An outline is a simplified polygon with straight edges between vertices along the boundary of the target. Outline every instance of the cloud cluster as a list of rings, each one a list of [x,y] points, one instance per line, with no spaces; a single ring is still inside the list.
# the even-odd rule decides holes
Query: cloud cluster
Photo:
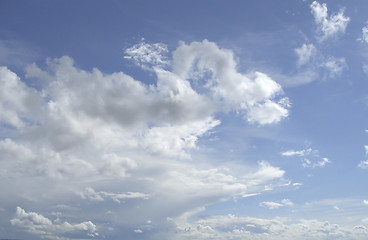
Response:
[[[281,153],[282,156],[289,157],[297,157],[301,160],[303,168],[314,168],[318,167],[322,168],[326,166],[326,164],[328,164],[332,162],[327,158],[326,157],[320,158],[318,150],[314,150],[311,148],[307,148],[309,149],[300,150],[294,151],[296,150],[289,150]]]
[[[178,239],[232,239],[236,240],[245,239],[280,239],[285,240],[298,239],[316,239],[325,240],[333,238],[334,239],[357,239],[361,240],[365,239],[365,233],[358,229],[359,227],[352,229],[342,227],[336,224],[331,224],[325,221],[311,220],[302,219],[295,221],[294,219],[282,218],[273,218],[267,219],[247,217],[241,217],[233,215],[228,215],[224,216],[212,216],[207,218],[203,218],[185,226],[177,226],[180,231],[180,237]]]
[[[310,6],[312,15],[313,15],[317,26],[317,31],[316,36],[317,40],[317,44],[309,43],[304,43],[299,47],[295,48],[294,52],[297,58],[296,64],[298,71],[298,73],[291,76],[285,82],[286,85],[291,85],[291,86],[309,83],[318,79],[333,79],[339,77],[347,67],[346,61],[344,57],[324,56],[320,47],[326,40],[344,33],[350,20],[349,17],[344,16],[344,10],[340,9],[339,13],[328,17],[328,11],[326,3],[321,4],[315,0]]]
[[[316,1],[314,1],[310,6],[313,15],[317,26],[317,39],[321,42],[329,38],[338,35],[336,34],[344,33],[349,22],[351,18],[344,16],[344,11],[342,8],[338,13],[328,16],[328,11],[326,3],[321,4]]]
[[[219,164],[195,156],[195,152],[201,152],[198,143],[222,124],[217,114],[238,114],[246,121],[260,125],[277,123],[287,116],[290,103],[283,95],[282,87],[270,77],[261,72],[239,73],[232,51],[220,48],[214,43],[206,40],[189,44],[181,43],[173,54],[171,66],[165,55],[168,49],[162,44],[151,45],[143,43],[128,49],[125,54],[143,68],[156,75],[157,83],[147,84],[121,72],[106,75],[96,68],[88,71],[77,68],[72,58],[65,56],[55,59],[48,59],[44,68],[31,63],[26,69],[26,80],[21,80],[16,74],[5,67],[0,68],[0,81],[3,87],[0,99],[0,127],[3,137],[0,141],[0,168],[1,178],[0,187],[7,190],[8,197],[0,196],[0,201],[5,202],[12,208],[14,203],[8,203],[7,198],[19,199],[19,205],[26,204],[40,213],[28,212],[18,207],[11,223],[13,227],[22,229],[46,239],[79,237],[78,231],[97,237],[97,232],[107,235],[118,226],[123,226],[133,234],[143,231],[148,218],[158,226],[166,223],[166,217],[175,217],[201,207],[233,197],[240,197],[265,191],[283,185],[285,171],[264,161],[248,166],[227,163]],[[67,221],[43,217],[52,211],[58,216],[68,216]],[[28,86],[28,78],[37,83],[37,87]],[[95,224],[84,220],[90,218],[92,214]],[[75,221],[82,222],[78,224],[68,223]]]
[[[16,212],[14,218],[10,220],[11,224],[15,226],[19,227],[33,234],[40,236],[41,238],[54,239],[61,239],[57,236],[60,236],[62,240],[66,234],[75,234],[81,238],[90,237],[95,237],[99,235],[97,231],[97,226],[90,221],[88,221],[76,224],[72,224],[68,222],[62,222],[59,218],[52,221],[44,216],[34,212],[27,212],[20,207],[16,207]]]

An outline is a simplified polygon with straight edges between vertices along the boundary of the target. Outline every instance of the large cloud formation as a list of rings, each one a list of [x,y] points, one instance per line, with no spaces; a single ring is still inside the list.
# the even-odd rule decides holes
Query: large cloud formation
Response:
[[[148,231],[160,232],[175,225],[175,219],[210,204],[237,196],[244,196],[265,191],[265,185],[270,183],[274,187],[284,184],[284,171],[264,161],[248,166],[213,162],[192,156],[201,149],[197,143],[208,136],[222,123],[216,114],[236,114],[244,118],[244,124],[274,124],[288,116],[289,100],[282,96],[282,87],[266,74],[258,72],[239,73],[232,51],[219,48],[215,43],[206,40],[189,44],[181,43],[171,57],[165,56],[167,49],[163,44],[151,45],[143,42],[125,51],[126,58],[137,62],[138,66],[155,74],[157,83],[149,85],[121,72],[106,75],[96,68],[91,71],[82,70],[75,66],[72,58],[65,56],[55,59],[48,59],[44,68],[31,63],[26,70],[26,80],[22,80],[13,72],[6,67],[0,67],[0,81],[2,85],[0,97],[0,116],[2,137],[0,141],[0,165],[1,177],[0,186],[4,193],[0,200],[9,219],[0,221],[14,229],[19,229],[43,238],[79,238],[85,235],[96,237],[98,232],[102,237],[113,237],[123,233],[143,236]],[[56,212],[58,218],[50,221]]]

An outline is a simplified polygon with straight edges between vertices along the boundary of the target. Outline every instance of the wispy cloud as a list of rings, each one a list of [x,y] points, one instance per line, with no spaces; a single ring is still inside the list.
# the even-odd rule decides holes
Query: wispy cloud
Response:
[[[318,150],[314,150],[311,148],[307,148],[309,149],[299,150],[289,150],[281,153],[282,156],[289,157],[298,157],[301,161],[303,167],[306,168],[314,168],[318,167],[323,168],[323,167],[332,162],[327,158],[326,157],[320,158],[319,156],[319,152]]]
[[[299,66],[301,66],[307,64],[316,53],[316,49],[314,45],[312,44],[304,44],[299,48],[297,48],[294,50],[298,57],[297,64]]]
[[[147,194],[136,192],[116,193],[100,191],[96,192],[93,188],[89,187],[84,190],[84,191],[79,193],[80,196],[84,199],[86,199],[94,201],[103,201],[106,199],[110,199],[114,201],[115,202],[119,203],[123,200],[130,199],[148,199],[150,196]]]
[[[288,199],[283,199],[283,200],[279,202],[275,202],[265,201],[260,203],[259,205],[265,207],[269,208],[270,210],[275,209],[277,209],[281,207],[290,206],[288,207],[294,206],[294,203]]]

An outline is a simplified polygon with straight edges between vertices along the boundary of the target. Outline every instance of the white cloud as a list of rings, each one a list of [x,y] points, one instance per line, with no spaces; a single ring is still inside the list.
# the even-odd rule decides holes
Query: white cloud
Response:
[[[63,238],[65,234],[79,237],[78,230],[87,229],[85,233],[94,235],[97,231],[91,222],[84,222],[85,216],[94,216],[93,222],[103,222],[101,229],[121,229],[117,226],[125,226],[134,235],[134,229],[140,229],[146,233],[147,229],[143,227],[149,217],[156,226],[166,223],[166,218],[178,216],[183,213],[234,197],[250,196],[285,185],[284,175],[285,171],[264,161],[255,166],[225,162],[221,165],[218,160],[201,159],[200,141],[211,134],[222,122],[215,118],[224,114],[237,114],[258,124],[277,123],[287,116],[290,105],[287,98],[276,99],[283,93],[280,85],[268,76],[259,72],[244,74],[237,71],[237,65],[232,51],[220,48],[214,43],[205,41],[180,45],[174,53],[172,70],[164,70],[160,60],[153,60],[152,74],[156,74],[157,82],[151,86],[122,73],[105,74],[97,69],[86,71],[75,67],[72,58],[64,56],[58,59],[48,59],[43,69],[32,63],[27,69],[26,77],[40,81],[39,91],[31,88],[14,73],[4,67],[0,73],[3,81],[11,91],[0,97],[0,105],[14,117],[7,119],[0,117],[2,125],[14,125],[5,132],[5,138],[0,141],[0,188],[7,192],[7,196],[0,196],[0,200],[15,199],[20,202],[31,202],[42,206],[41,212],[50,212],[63,220],[52,220],[38,213],[27,213],[20,207],[12,221],[14,229],[21,229],[36,234],[40,238]],[[69,222],[83,222],[78,225]],[[92,205],[102,206],[91,209]],[[114,204],[123,201],[127,204]]]
[[[327,72],[327,77],[332,78],[334,78],[340,75],[341,75],[342,71],[347,67],[346,62],[344,58],[336,58],[330,57],[322,63],[321,67],[323,67]]]
[[[363,200],[363,203],[366,205],[368,205],[368,200]]]
[[[294,203],[288,199],[284,199],[281,201],[284,206],[294,206]]]
[[[362,34],[361,38],[358,38],[358,40],[364,43],[368,43],[368,25],[367,25],[363,27],[362,30]]]
[[[359,168],[363,169],[367,169],[368,167],[368,160],[364,161],[361,161],[358,165]]]
[[[320,160],[316,162],[312,162],[311,160],[305,158],[302,162],[302,166],[305,168],[313,168],[320,167],[322,168],[326,166],[326,164],[331,163],[331,161],[327,158],[323,158]]]
[[[58,235],[61,236],[71,233],[79,235],[81,237],[85,237],[87,236],[92,237],[99,236],[96,225],[89,221],[84,222],[76,224],[72,224],[68,222],[62,222],[59,218],[52,221],[40,214],[33,212],[27,212],[20,207],[16,207],[16,212],[14,218],[10,221],[12,225],[19,227],[31,233],[47,239],[59,239]]]
[[[249,110],[248,113],[248,121],[251,122],[257,122],[262,125],[267,124],[278,122],[279,122],[281,118],[284,118],[288,116],[288,110],[282,104],[273,102],[268,100],[264,103],[259,105],[252,106]]]
[[[40,104],[41,100],[36,90],[27,86],[24,82],[22,82],[18,76],[6,67],[0,67],[0,86],[1,84],[0,93],[0,122],[8,124],[18,128],[23,127],[27,121],[35,121],[38,113],[40,113],[41,108]]]
[[[143,142],[143,146],[149,149],[150,152],[166,156],[174,157],[189,158],[189,155],[187,154],[187,150],[194,149],[196,148],[196,143],[199,137],[210,130],[216,126],[220,124],[220,121],[209,118],[202,121],[197,121],[186,124],[179,125],[173,126],[166,126],[154,127],[149,130],[145,136]]]
[[[161,69],[160,64],[154,68],[157,78],[157,85],[146,85],[122,73],[116,73],[107,75],[94,68],[92,72],[83,71],[74,67],[72,58],[66,57],[47,61],[48,70],[42,70],[34,64],[27,69],[27,76],[40,79],[45,83],[42,94],[48,100],[45,114],[42,122],[33,128],[30,134],[34,136],[46,136],[55,150],[64,150],[87,141],[94,143],[97,148],[112,148],[116,146],[137,147],[142,143],[141,137],[147,137],[143,145],[149,150],[171,156],[186,155],[186,150],[192,149],[199,136],[217,125],[220,121],[211,119],[216,112],[227,110],[240,111],[251,121],[261,124],[276,123],[287,116],[290,104],[286,104],[285,98],[276,102],[272,100],[276,95],[282,94],[281,86],[265,74],[258,72],[247,75],[237,72],[234,57],[230,50],[220,49],[216,44],[206,41],[200,42],[195,42],[189,45],[181,44],[174,53],[173,62],[173,72]],[[213,76],[208,79],[196,80],[190,78],[193,72],[199,72],[203,73],[211,71]],[[175,143],[173,148],[164,144],[157,144],[154,140],[162,140],[166,137],[156,138],[163,134],[173,139],[169,143]],[[198,92],[190,86],[192,81],[202,81],[203,85],[208,91]],[[197,124],[203,128],[198,130]]]
[[[169,62],[166,56],[168,49],[166,45],[162,43],[154,43],[150,44],[150,43],[141,42],[141,43],[135,45],[129,48],[125,49],[125,54],[124,58],[129,59],[135,62],[139,66],[145,69],[152,69],[152,67],[165,67],[169,65]]]
[[[314,17],[317,28],[317,39],[321,42],[331,37],[341,33],[344,33],[349,22],[351,18],[344,16],[344,9],[340,9],[339,13],[328,16],[328,11],[326,3],[321,4],[315,1],[310,5],[311,11]]]
[[[225,216],[213,216],[197,220],[197,221],[178,226],[179,235],[176,239],[184,240],[187,239],[212,239],[216,240],[225,239],[232,239],[236,240],[245,239],[254,239],[258,240],[265,239],[279,240],[306,239],[315,239],[326,240],[331,238],[340,240],[347,239],[356,239],[363,240],[365,237],[354,229],[342,227],[336,224],[331,224],[325,221],[299,219],[279,218],[270,218],[266,219],[247,217],[241,217],[233,215],[227,215]]]
[[[120,203],[122,199],[123,200],[128,199],[148,199],[150,195],[146,194],[137,192],[116,193],[115,193],[100,191],[96,192],[93,188],[89,187],[87,187],[84,191],[79,193],[80,196],[84,199],[88,199],[94,201],[103,201],[106,199],[110,199],[114,201],[115,202]]]
[[[312,44],[304,44],[299,48],[297,48],[294,50],[298,57],[297,64],[299,66],[301,66],[307,64],[316,53],[316,49],[314,45]]]
[[[258,205],[269,208],[270,210],[275,209],[282,207],[288,206],[289,207],[295,206],[294,205],[294,203],[288,199],[284,199],[280,202],[278,202],[266,201],[262,202]]]
[[[314,151],[310,148],[309,148],[305,150],[294,151],[296,150],[290,150],[280,153],[284,156],[302,156],[309,155]]]
[[[368,167],[368,160],[364,161],[361,161],[358,165],[359,168],[363,169],[367,169]],[[365,154],[368,155],[368,145],[366,145],[364,146],[365,152]],[[368,130],[365,131],[368,132]]]
[[[264,206],[267,207],[272,210],[272,209],[276,209],[281,207],[284,206],[280,203],[274,202],[262,202],[261,201],[260,206]]]
[[[272,100],[276,95],[282,94],[282,90],[281,86],[264,73],[256,72],[247,75],[239,73],[236,68],[237,64],[234,59],[233,53],[229,50],[221,49],[214,43],[205,40],[202,42],[194,42],[189,45],[182,43],[175,51],[173,57],[173,72],[184,79],[188,79],[192,81],[205,81],[204,88],[209,91],[212,99],[223,108],[241,112],[248,113],[247,119],[263,124],[278,122],[289,114],[287,108],[288,107]]]
[[[295,156],[301,159],[302,165],[305,168],[313,168],[320,167],[322,168],[326,166],[326,164],[331,163],[329,159],[325,157],[321,158],[319,156],[319,152],[318,150],[314,150],[311,148],[307,148],[309,149],[299,150],[297,151],[293,150],[289,150],[281,153],[282,156],[290,157],[294,157]]]

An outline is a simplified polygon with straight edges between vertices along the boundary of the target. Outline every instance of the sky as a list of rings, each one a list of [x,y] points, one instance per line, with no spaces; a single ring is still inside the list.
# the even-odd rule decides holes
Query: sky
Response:
[[[368,130],[368,3],[364,0],[319,1],[301,0],[219,1],[168,1],[94,1],[40,1],[0,0],[0,239],[55,240],[91,239],[102,240],[196,240],[341,239],[362,240],[368,237]]]

